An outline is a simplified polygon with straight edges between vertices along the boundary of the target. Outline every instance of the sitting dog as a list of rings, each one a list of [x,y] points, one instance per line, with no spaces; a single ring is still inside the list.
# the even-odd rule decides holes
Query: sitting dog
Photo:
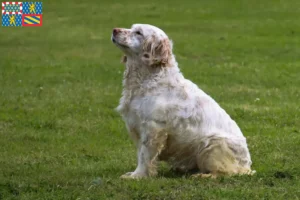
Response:
[[[136,145],[138,153],[138,163],[135,171],[124,174],[120,178],[139,178],[157,175],[157,161],[166,161],[176,170],[184,172],[195,170],[199,172],[193,176],[200,177],[216,177],[220,175],[251,174],[255,172],[250,169],[252,163],[247,145],[246,140],[237,124],[212,98],[183,76],[172,52],[172,42],[162,30],[151,25],[141,24],[134,24],[131,29],[117,28],[113,29],[111,40],[125,55],[123,60],[126,66],[123,78],[123,91],[117,111],[122,115],[130,136]]]

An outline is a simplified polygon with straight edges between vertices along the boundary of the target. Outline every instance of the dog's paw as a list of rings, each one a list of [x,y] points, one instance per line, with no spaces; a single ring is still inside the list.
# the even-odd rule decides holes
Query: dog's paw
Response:
[[[120,176],[120,178],[125,179],[130,178],[130,177],[133,172],[128,172]]]
[[[196,173],[198,174],[194,174],[190,177],[197,179],[195,178],[210,178],[214,179],[218,177],[217,176],[216,174],[210,174]]]
[[[129,172],[124,174],[119,178],[124,179],[139,179],[147,177],[147,175],[140,174],[133,172]]]

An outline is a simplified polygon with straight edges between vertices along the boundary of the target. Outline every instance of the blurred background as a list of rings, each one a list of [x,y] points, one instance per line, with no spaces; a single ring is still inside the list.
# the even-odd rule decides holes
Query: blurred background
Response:
[[[182,199],[187,198],[218,199],[293,198],[299,198],[300,143],[299,128],[300,46],[300,0],[264,0],[256,1],[237,0],[141,1],[132,0],[116,1],[97,0],[85,1],[52,1],[43,1],[43,27],[0,27],[0,199]],[[135,148],[129,139],[123,122],[114,109],[118,104],[122,89],[121,84],[124,67],[120,62],[122,54],[110,41],[112,29],[116,27],[130,27],[135,23],[145,23],[157,26],[164,30],[174,42],[174,52],[183,74],[211,96],[237,121],[248,140],[254,168],[258,173],[253,177],[241,177],[212,180],[190,180],[187,175],[178,175],[170,171],[167,165],[161,164],[159,179],[127,182],[119,181],[119,176],[135,168]]]

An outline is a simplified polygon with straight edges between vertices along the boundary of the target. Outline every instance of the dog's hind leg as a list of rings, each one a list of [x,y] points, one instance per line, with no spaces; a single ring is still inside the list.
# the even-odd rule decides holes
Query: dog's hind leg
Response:
[[[244,165],[237,159],[238,155],[230,148],[228,146],[226,139],[222,138],[214,138],[209,141],[207,146],[202,149],[197,156],[197,165],[199,169],[200,173],[192,176],[194,177],[205,178],[209,177],[211,178],[215,178],[219,176],[228,175],[251,174],[253,173],[248,165]]]

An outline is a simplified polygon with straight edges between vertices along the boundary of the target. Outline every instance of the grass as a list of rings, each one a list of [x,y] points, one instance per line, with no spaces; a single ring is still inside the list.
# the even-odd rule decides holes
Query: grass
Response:
[[[122,1],[118,3],[111,1],[61,1],[53,0],[43,2],[43,27],[0,28],[0,199],[173,199],[300,199],[300,63],[299,59],[300,51],[300,0],[268,0],[238,1],[234,0],[188,1]],[[172,173],[166,164],[161,164],[159,177],[145,180],[120,180],[119,176],[134,169],[136,164],[135,149],[128,136],[123,122],[118,114],[114,111],[120,97],[123,67],[119,61],[122,53],[111,44],[110,35],[113,27],[128,27],[137,22],[153,24],[162,28],[173,39],[176,56],[184,75],[217,100],[237,122],[247,138],[253,162],[253,167],[258,173],[251,177],[226,177],[215,179],[192,180],[186,175]]]

